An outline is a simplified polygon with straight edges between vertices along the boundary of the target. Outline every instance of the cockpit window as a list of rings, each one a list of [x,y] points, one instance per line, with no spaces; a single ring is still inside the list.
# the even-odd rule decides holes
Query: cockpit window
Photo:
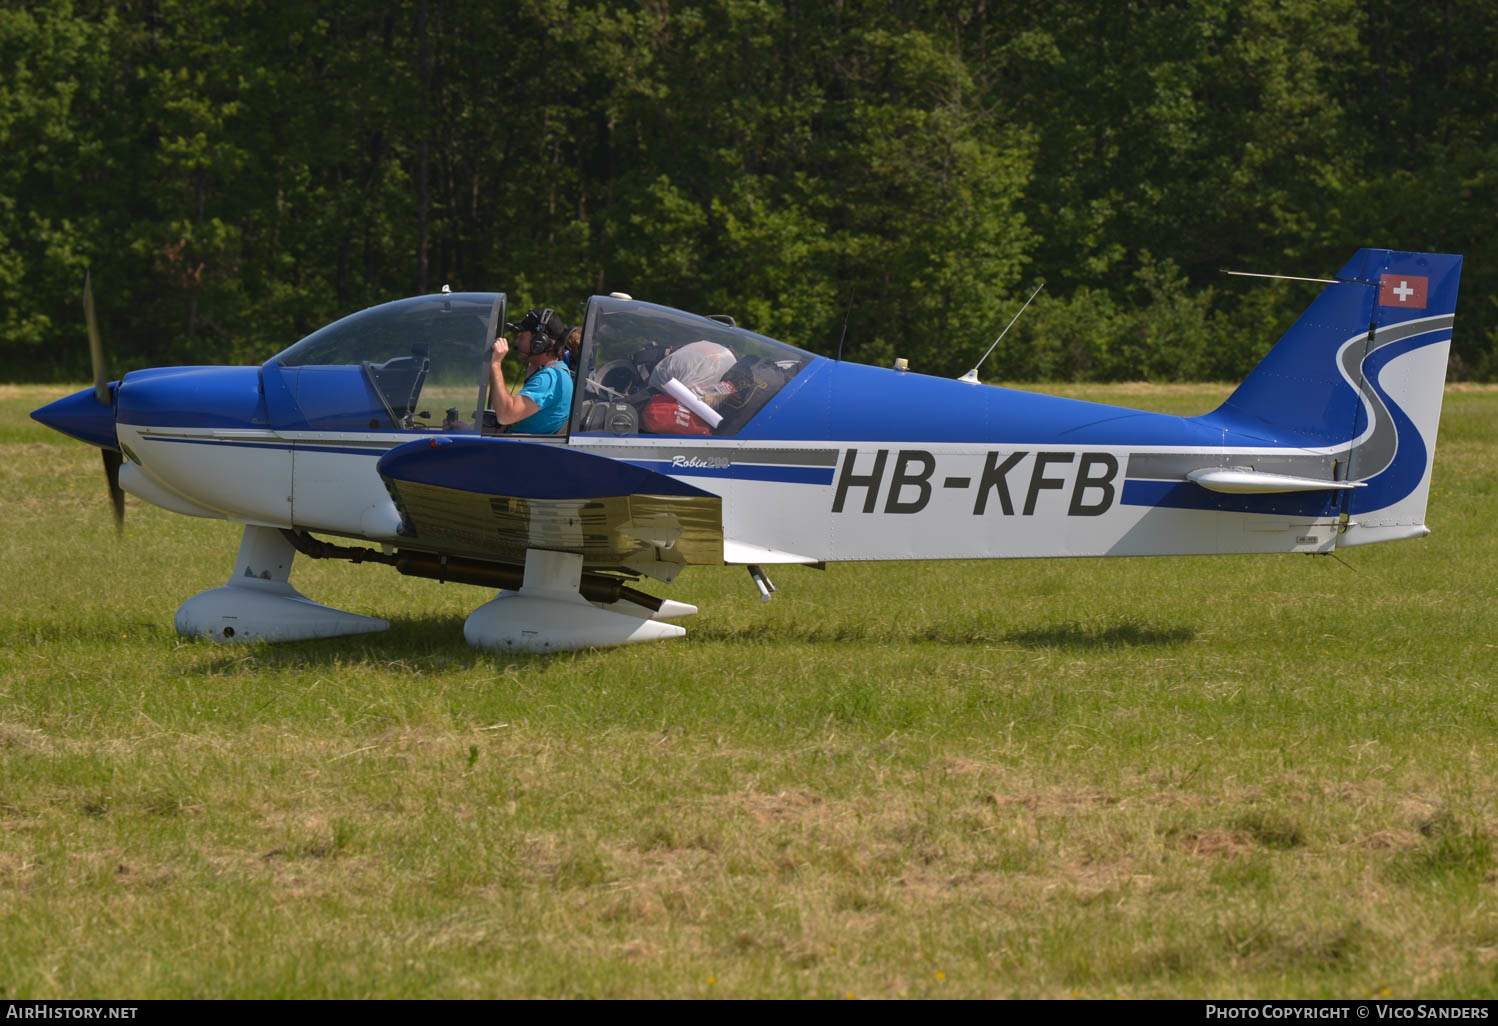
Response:
[[[811,354],[723,321],[630,300],[596,297],[589,304],[585,326],[579,401],[573,431],[594,433],[731,435],[736,433],[814,358]]]
[[[490,346],[503,311],[504,295],[492,293],[456,293],[425,296],[385,304],[347,316],[313,333],[280,354],[275,361],[285,368],[298,370],[298,398],[309,425],[317,427],[353,427],[403,430],[436,429],[455,430],[477,422],[480,413]]]

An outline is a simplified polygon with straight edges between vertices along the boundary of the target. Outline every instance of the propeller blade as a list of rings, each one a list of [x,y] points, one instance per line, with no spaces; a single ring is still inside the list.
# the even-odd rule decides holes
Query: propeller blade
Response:
[[[94,380],[95,397],[101,405],[110,406],[112,399],[109,389],[102,342],[98,328],[91,284],[91,273],[86,270],[83,297],[83,302]],[[119,450],[100,449],[117,533],[123,534],[124,504],[124,494],[119,484],[119,473],[123,458]]]
[[[100,404],[109,405],[110,397],[102,343],[98,329],[91,285],[91,273],[86,271],[83,299],[85,317],[94,379],[95,395]]]
[[[101,452],[112,506],[115,525],[118,533],[123,532],[124,506],[124,494],[119,484],[119,470],[122,464],[122,456],[120,452],[104,448]]]

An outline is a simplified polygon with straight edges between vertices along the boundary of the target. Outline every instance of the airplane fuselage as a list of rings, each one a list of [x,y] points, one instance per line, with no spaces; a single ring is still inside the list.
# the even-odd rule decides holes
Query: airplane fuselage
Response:
[[[1220,495],[1186,481],[1187,471],[1207,465],[1242,466],[1334,481],[1346,472],[1351,439],[1322,447],[1274,442],[1209,422],[822,360],[814,363],[780,401],[836,407],[835,395],[891,391],[943,412],[937,439],[920,439],[921,424],[856,424],[847,410],[837,439],[581,435],[523,440],[582,451],[655,471],[723,496],[725,561],[762,564],[862,560],[1331,551],[1342,532],[1341,517],[1354,511],[1352,491],[1243,495]],[[431,433],[272,428],[260,397],[259,368],[179,368],[130,376],[120,393],[117,432],[129,462],[120,480],[127,491],[177,511],[259,525],[410,544],[399,536],[400,519],[375,466],[384,453]],[[1407,359],[1441,359],[1439,348]]]
[[[185,367],[134,372],[100,396],[87,389],[36,412],[37,419],[107,450],[119,450],[119,487],[169,510],[247,525],[231,584],[185,602],[177,621],[183,633],[291,638],[376,629],[382,622],[316,606],[286,583],[293,554],[327,555],[311,535],[337,536],[417,554],[402,571],[462,566],[469,579],[516,589],[475,612],[465,630],[476,645],[543,649],[668,636],[657,600],[638,592],[619,598],[620,581],[641,574],[669,582],[687,564],[747,564],[767,595],[758,566],[836,561],[1301,552],[1422,536],[1461,261],[1459,257],[1361,250],[1222,406],[1198,417],[1181,417],[829,360],[722,322],[616,296],[592,298],[585,313],[575,395],[566,435],[504,435],[484,412],[487,350],[506,308],[502,293],[445,294],[390,303],[335,321],[259,367]],[[339,555],[362,562],[373,549]]]

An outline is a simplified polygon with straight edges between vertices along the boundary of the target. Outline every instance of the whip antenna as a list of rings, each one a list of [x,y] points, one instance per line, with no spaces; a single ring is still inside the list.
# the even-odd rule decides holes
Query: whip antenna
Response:
[[[977,375],[978,369],[994,350],[1007,332],[1013,325],[1039,292],[1045,287],[1046,282],[1042,279],[1037,287],[983,356],[971,370],[961,376],[958,380],[973,384],[978,384],[979,380]]]
[[[1222,268],[1220,272],[1232,276],[1240,276],[1312,282],[1323,283],[1338,283],[1346,279],[1329,279],[1272,274],[1238,271]]]
[[[854,292],[850,290],[850,298],[845,313],[845,317],[840,338],[837,347],[835,359],[840,362],[843,354],[843,346],[847,335],[848,322],[855,296]]]

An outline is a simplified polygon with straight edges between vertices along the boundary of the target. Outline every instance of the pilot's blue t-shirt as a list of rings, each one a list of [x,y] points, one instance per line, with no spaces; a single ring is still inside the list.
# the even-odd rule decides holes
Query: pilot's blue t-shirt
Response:
[[[570,410],[573,388],[571,376],[564,365],[559,362],[548,365],[528,379],[519,395],[530,399],[538,405],[536,413],[513,424],[510,429],[510,433],[551,434],[556,432],[566,423]]]

